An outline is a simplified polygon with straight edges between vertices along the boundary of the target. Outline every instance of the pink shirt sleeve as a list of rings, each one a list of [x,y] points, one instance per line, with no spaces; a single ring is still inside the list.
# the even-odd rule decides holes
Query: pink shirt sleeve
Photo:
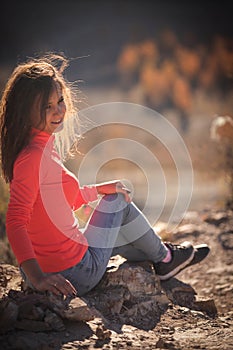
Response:
[[[83,198],[86,203],[94,201],[98,199],[98,193],[95,185],[91,185],[87,186],[84,186],[80,188],[80,191]]]
[[[41,151],[35,148],[31,153],[23,152],[20,154],[14,165],[13,179],[10,185],[10,197],[6,219],[6,225],[7,235],[14,253],[19,263],[19,264],[28,259],[35,258],[35,254],[33,249],[32,244],[27,232],[27,226],[30,218],[34,203],[38,194],[39,188],[39,170],[41,155]]]

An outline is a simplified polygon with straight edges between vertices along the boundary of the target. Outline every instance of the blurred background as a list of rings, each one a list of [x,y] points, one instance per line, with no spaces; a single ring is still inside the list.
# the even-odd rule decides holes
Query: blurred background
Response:
[[[2,91],[9,75],[17,63],[21,62],[28,58],[48,52],[62,53],[70,59],[70,65],[66,72],[67,78],[76,84],[79,89],[80,109],[97,104],[116,101],[135,103],[154,109],[170,121],[177,129],[183,138],[191,157],[194,171],[194,188],[189,210],[199,210],[211,206],[225,206],[229,196],[231,160],[231,147],[228,136],[227,145],[218,138],[211,137],[211,126],[216,116],[233,116],[233,39],[232,6],[231,1],[214,1],[148,0],[97,0],[69,0],[11,1],[2,1],[0,19],[0,90]],[[118,125],[114,129],[103,131],[102,136],[93,133],[90,139],[85,138],[79,146],[84,155],[101,138],[127,137],[139,140],[159,158],[167,177],[169,198],[174,202],[177,183],[174,179],[174,165],[164,148],[147,135],[140,136],[137,129],[127,130]],[[120,177],[127,178],[141,188],[135,193],[137,204],[142,208],[147,184],[145,174],[129,162],[120,160],[107,163],[99,172],[97,180],[101,181]],[[4,225],[8,194],[8,188],[1,180],[0,185],[0,236],[4,236]],[[75,161],[75,167],[80,162],[82,157],[79,155]],[[167,208],[172,207],[168,200]]]

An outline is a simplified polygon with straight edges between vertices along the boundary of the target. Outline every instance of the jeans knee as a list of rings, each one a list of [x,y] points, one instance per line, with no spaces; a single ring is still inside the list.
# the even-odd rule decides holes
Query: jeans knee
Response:
[[[113,194],[106,194],[103,196],[104,200],[105,200],[109,202],[110,202],[120,199],[118,200],[122,200],[124,199],[124,195],[120,193],[115,193]]]

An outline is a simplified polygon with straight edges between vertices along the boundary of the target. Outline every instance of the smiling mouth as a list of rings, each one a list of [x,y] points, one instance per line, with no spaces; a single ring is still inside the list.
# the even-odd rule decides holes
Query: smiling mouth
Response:
[[[63,118],[62,118],[57,121],[52,121],[51,124],[59,125],[60,124],[63,122]]]

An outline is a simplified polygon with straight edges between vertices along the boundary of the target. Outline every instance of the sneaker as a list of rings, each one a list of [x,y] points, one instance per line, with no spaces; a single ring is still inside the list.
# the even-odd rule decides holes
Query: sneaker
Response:
[[[185,267],[188,267],[201,262],[202,260],[206,258],[210,251],[210,249],[207,244],[202,244],[194,246],[194,256],[190,263]]]
[[[157,276],[162,280],[166,280],[174,276],[180,272],[182,270],[189,264],[190,264],[194,257],[194,253],[195,251],[193,246],[189,242],[185,242],[179,245],[175,245],[170,243],[165,243],[165,244],[171,251],[172,258],[170,262],[166,263],[162,262],[156,263],[154,265]]]

